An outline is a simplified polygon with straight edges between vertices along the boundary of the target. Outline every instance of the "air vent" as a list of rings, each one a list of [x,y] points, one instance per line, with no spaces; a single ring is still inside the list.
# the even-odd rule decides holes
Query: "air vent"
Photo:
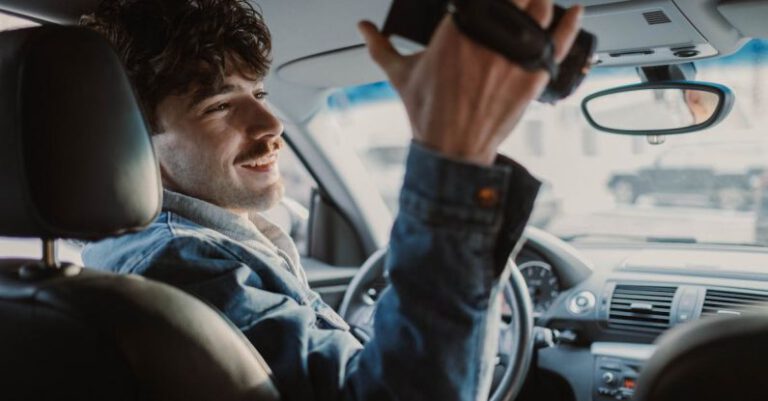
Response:
[[[662,11],[654,11],[650,12],[643,13],[643,15],[649,25],[656,25],[661,24],[670,23],[671,21],[667,15]]]
[[[704,304],[702,311],[702,316],[720,315],[727,314],[740,314],[751,311],[760,310],[768,310],[768,293],[755,293],[728,291],[708,289],[706,293]]]
[[[611,301],[608,328],[636,331],[657,332],[665,331],[670,325],[670,312],[673,299],[676,291],[676,287],[627,285],[616,285]]]

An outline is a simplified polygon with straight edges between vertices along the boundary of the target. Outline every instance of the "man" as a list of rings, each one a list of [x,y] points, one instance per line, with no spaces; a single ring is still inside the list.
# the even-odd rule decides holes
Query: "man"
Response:
[[[719,96],[716,93],[708,92],[701,90],[682,90],[682,94],[686,105],[690,114],[690,119],[686,119],[684,123],[680,126],[698,125],[707,121],[713,116],[716,109],[720,102]]]
[[[145,231],[89,245],[83,253],[87,264],[123,273],[135,273],[176,285],[214,305],[239,327],[270,365],[284,400],[470,400],[487,398],[491,379],[488,374],[495,350],[499,278],[530,213],[538,184],[522,167],[495,155],[498,144],[511,132],[529,102],[537,97],[548,81],[546,72],[529,72],[462,36],[449,17],[442,22],[428,49],[419,55],[401,56],[369,22],[359,25],[373,58],[383,68],[405,103],[414,133],[399,212],[392,233],[388,263],[392,287],[381,297],[375,318],[375,338],[362,347],[348,331],[346,324],[308,288],[298,257],[288,238],[256,214],[277,203],[283,191],[275,162],[282,144],[282,124],[267,108],[262,80],[269,66],[270,38],[260,15],[243,0],[117,0],[105,2],[82,23],[105,34],[122,58],[149,121],[165,189],[163,214]],[[578,29],[581,8],[573,8],[553,34],[560,60],[567,52]],[[544,27],[551,21],[552,8],[550,0],[514,0]]]

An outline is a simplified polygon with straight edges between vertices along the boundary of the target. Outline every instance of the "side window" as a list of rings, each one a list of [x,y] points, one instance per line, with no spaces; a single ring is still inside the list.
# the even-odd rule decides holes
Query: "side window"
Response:
[[[281,203],[263,214],[268,219],[279,226],[292,237],[301,255],[305,257],[308,253],[308,229],[310,204],[313,190],[319,186],[291,147],[287,146],[280,152],[279,166],[285,189],[285,195]]]
[[[542,120],[531,120],[526,122],[526,127],[525,135],[527,147],[530,153],[538,157],[544,156],[544,145],[543,141],[544,131],[544,125]]]
[[[39,24],[19,17],[7,14],[0,12],[0,31],[4,31],[8,30],[17,29],[35,26],[38,26]]]

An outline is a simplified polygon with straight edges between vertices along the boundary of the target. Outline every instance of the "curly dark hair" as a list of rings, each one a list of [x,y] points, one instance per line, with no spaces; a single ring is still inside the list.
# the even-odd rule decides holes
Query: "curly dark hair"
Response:
[[[202,88],[211,88],[221,84],[228,69],[234,68],[249,79],[261,79],[267,74],[271,61],[271,36],[260,12],[250,5],[247,0],[104,0],[92,14],[81,16],[80,24],[101,33],[111,42],[125,66],[128,76],[134,87],[153,133],[162,132],[156,113],[157,106],[167,96],[187,93],[195,86]]]

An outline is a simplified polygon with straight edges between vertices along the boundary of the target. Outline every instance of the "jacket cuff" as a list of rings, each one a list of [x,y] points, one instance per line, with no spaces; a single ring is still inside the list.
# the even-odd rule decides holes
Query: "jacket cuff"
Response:
[[[540,181],[535,178],[523,167],[511,159],[504,156],[498,155],[495,164],[509,166],[512,171],[508,181],[509,191],[507,195],[508,199],[504,207],[504,215],[502,225],[503,229],[498,237],[495,252],[496,266],[496,273],[501,273],[510,257],[515,248],[519,244],[528,221],[534,208],[535,200],[541,185]]]
[[[513,222],[524,227],[530,214],[540,183],[529,174],[527,170],[510,159],[499,155],[494,166],[482,166],[462,161],[450,159],[417,143],[412,143],[407,160],[404,184],[400,199],[400,209],[426,222],[436,225],[470,225],[496,231],[506,222]]]

